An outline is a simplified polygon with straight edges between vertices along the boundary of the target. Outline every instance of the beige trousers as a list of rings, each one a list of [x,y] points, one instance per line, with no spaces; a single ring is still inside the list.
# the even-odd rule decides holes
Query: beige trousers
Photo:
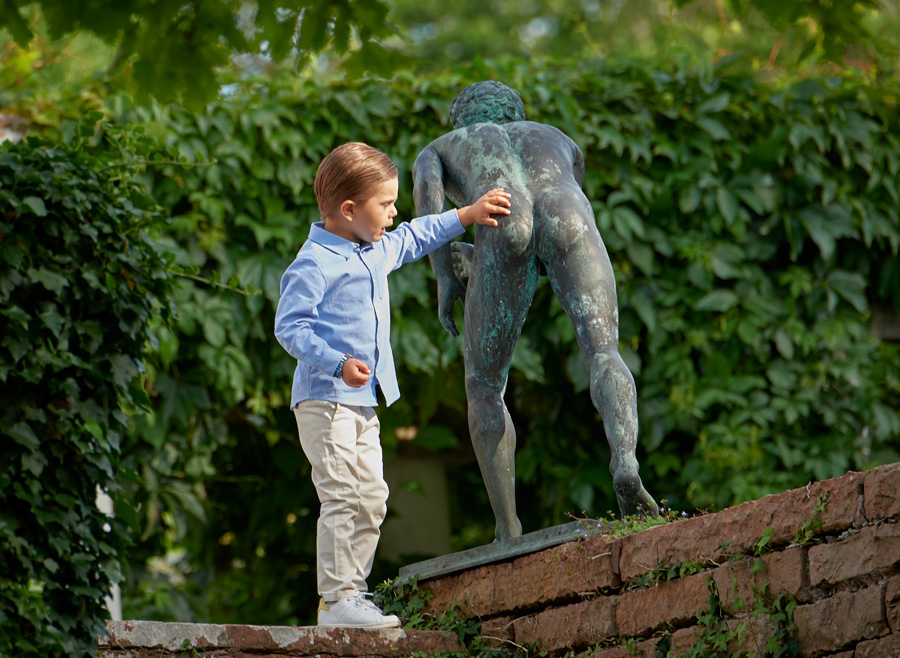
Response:
[[[312,467],[312,478],[321,505],[317,528],[317,585],[320,596],[327,601],[334,601],[344,595],[367,590],[366,578],[371,571],[382,522],[385,516],[388,487],[383,477],[382,451],[379,437],[380,423],[373,408],[316,400],[306,400],[293,407],[301,445]]]

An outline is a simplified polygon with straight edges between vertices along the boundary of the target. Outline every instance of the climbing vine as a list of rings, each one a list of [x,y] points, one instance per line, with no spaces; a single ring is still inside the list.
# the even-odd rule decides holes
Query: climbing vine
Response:
[[[49,142],[34,138],[0,149],[0,400],[0,438],[4,453],[0,465],[0,654],[17,658],[79,656],[96,652],[95,642],[107,616],[103,598],[112,584],[121,581],[127,526],[138,529],[136,512],[120,494],[119,481],[139,479],[134,471],[121,467],[120,453],[130,413],[149,404],[140,379],[152,336],[147,332],[151,319],[167,315],[171,284],[164,260],[144,232],[161,218],[129,179],[123,177],[103,154],[104,135],[94,133],[91,115],[83,125],[72,125],[68,142]],[[95,505],[98,487],[113,496],[117,518],[107,518]]]

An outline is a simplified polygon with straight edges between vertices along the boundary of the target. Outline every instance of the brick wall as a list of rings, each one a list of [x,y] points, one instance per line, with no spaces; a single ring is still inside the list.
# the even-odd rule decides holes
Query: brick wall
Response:
[[[676,654],[686,653],[705,632],[699,619],[712,600],[720,606],[719,626],[735,630],[729,649],[764,655],[766,644],[777,628],[774,618],[764,610],[759,616],[749,613],[757,599],[768,609],[779,594],[798,604],[792,615],[797,628],[790,632],[802,656],[837,656],[841,658],[900,658],[900,463],[855,473],[747,503],[713,514],[694,517],[620,538],[598,536],[495,564],[419,583],[434,594],[429,611],[438,614],[453,603],[466,618],[480,618],[483,634],[499,645],[537,643],[552,655],[567,653],[600,658],[653,657],[663,637]],[[757,545],[763,537],[769,538],[760,556]],[[794,544],[799,531],[810,540]],[[815,512],[823,495],[825,509]],[[674,579],[656,578],[671,571]]]

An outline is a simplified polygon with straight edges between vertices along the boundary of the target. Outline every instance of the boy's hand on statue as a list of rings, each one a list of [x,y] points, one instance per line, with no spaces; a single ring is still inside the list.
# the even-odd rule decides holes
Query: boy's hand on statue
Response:
[[[370,371],[367,365],[359,360],[354,358],[350,358],[345,363],[342,369],[342,379],[348,385],[354,388],[359,388],[363,386],[368,382]]]
[[[498,221],[491,215],[510,215],[510,201],[511,195],[500,188],[495,188],[484,194],[472,205],[458,209],[458,215],[463,226],[468,226],[473,223],[491,226],[498,226]]]

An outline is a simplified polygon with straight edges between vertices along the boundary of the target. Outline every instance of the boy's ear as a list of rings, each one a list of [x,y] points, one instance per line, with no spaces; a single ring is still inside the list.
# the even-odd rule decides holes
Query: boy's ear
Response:
[[[341,203],[340,209],[340,213],[343,217],[349,221],[353,220],[355,209],[355,205],[354,201],[350,200],[346,200]]]

